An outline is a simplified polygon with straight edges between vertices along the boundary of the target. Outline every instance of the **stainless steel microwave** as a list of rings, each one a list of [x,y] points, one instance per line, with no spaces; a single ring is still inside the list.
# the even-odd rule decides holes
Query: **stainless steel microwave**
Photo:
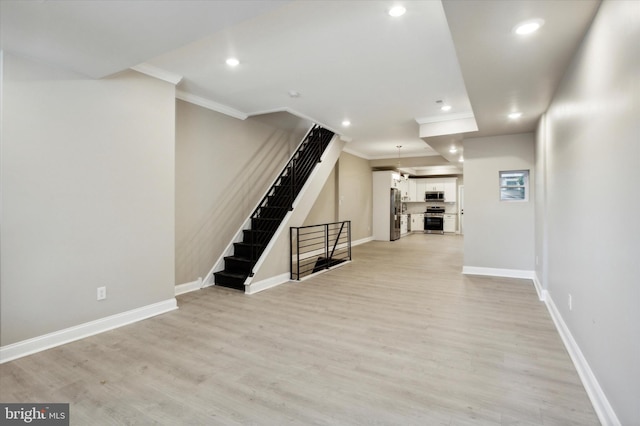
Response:
[[[428,202],[436,201],[440,201],[444,202],[444,192],[442,191],[426,191],[425,194],[425,201]]]

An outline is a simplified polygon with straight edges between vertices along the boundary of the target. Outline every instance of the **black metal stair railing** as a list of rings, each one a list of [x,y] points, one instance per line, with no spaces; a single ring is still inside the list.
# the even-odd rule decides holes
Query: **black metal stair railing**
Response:
[[[344,221],[324,224],[290,228],[290,279],[297,280],[312,274],[351,260],[351,221]]]
[[[214,274],[216,284],[233,288],[243,289],[246,278],[253,274],[253,268],[288,212],[292,210],[294,202],[315,167],[321,160],[322,155],[333,137],[334,133],[315,124],[307,134],[298,148],[250,217],[250,229],[244,230],[242,242],[234,243],[234,255],[225,257],[225,270]]]

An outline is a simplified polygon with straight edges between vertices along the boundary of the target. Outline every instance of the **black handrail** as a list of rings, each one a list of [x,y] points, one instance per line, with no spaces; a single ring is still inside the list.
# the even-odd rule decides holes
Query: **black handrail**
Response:
[[[313,273],[328,269],[339,264],[351,260],[351,221],[343,221],[324,224],[290,228],[290,279],[298,280]]]
[[[325,129],[318,125],[314,125],[308,132],[296,151],[276,179],[274,184],[266,194],[251,215],[250,251],[251,277],[253,273],[253,267],[260,257],[265,246],[271,238],[288,212],[292,210],[295,199],[311,174],[316,164],[321,161],[321,157],[334,135],[332,131]],[[276,216],[266,216],[264,213],[270,210]]]

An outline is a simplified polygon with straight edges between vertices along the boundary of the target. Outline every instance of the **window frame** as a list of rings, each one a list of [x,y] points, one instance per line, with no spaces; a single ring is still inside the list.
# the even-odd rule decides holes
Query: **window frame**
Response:
[[[498,177],[499,179],[499,198],[500,202],[529,202],[529,182],[530,170],[501,170]],[[503,189],[519,189],[522,188],[524,194],[524,198],[505,198]],[[509,175],[516,175],[521,173],[522,184],[518,185],[503,185],[503,180],[513,176],[507,176]]]

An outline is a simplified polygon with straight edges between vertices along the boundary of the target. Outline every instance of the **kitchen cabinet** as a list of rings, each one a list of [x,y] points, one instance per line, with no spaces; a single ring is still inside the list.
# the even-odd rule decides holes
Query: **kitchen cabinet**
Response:
[[[419,201],[421,201],[420,200],[416,198],[416,180],[414,179],[410,179],[407,181],[408,187],[408,194],[409,198],[408,201],[413,201],[411,202]]]
[[[447,233],[455,233],[456,231],[456,214],[446,214],[444,215],[443,226],[443,231]]]
[[[403,202],[406,201],[411,201],[410,199],[409,186],[409,181],[407,180],[401,179],[398,184],[398,188],[401,192],[401,199]]]
[[[443,184],[444,186],[444,201],[447,203],[455,203],[457,200],[457,190],[456,179],[454,178],[450,180],[448,180]]]
[[[401,216],[401,235],[404,235],[408,233],[408,215],[404,214],[402,215]]]
[[[443,192],[445,188],[443,182],[438,182],[440,181],[432,182],[436,179],[429,179],[429,180],[426,184],[425,192],[426,191],[438,191]]]
[[[424,214],[412,214],[410,215],[411,219],[411,231],[414,232],[423,232],[424,230]]]
[[[415,197],[414,201],[420,202],[424,202],[425,198],[425,193],[427,189],[427,183],[425,179],[417,179],[416,181],[415,192]]]

